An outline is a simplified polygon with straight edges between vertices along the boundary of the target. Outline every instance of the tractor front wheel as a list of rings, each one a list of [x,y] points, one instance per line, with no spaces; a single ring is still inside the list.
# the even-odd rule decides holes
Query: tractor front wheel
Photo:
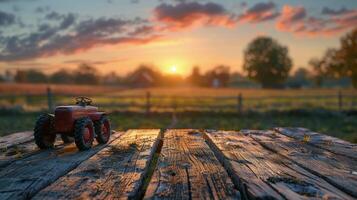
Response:
[[[35,142],[40,149],[46,149],[53,148],[56,137],[56,135],[52,132],[54,128],[54,116],[52,115],[46,114],[42,114],[38,119],[36,122],[34,130],[34,138]]]
[[[111,132],[111,128],[109,119],[104,115],[100,118],[101,119],[94,122],[95,132],[97,136],[96,137],[97,142],[101,144],[104,144],[108,142],[110,137]]]
[[[79,150],[86,150],[91,149],[94,138],[94,132],[93,123],[91,119],[87,117],[84,117],[77,120],[76,119],[74,130],[74,137],[75,143]]]

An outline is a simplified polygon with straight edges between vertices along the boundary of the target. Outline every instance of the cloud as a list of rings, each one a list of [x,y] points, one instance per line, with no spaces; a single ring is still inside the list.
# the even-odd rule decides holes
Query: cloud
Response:
[[[20,7],[16,5],[14,5],[13,7],[12,5],[12,9],[14,12],[18,12],[21,11],[21,7]]]
[[[54,11],[51,12],[45,15],[45,19],[47,20],[51,20],[60,22],[59,30],[60,29],[65,29],[69,27],[74,24],[78,17],[76,14],[72,13],[64,14],[60,14]]]
[[[5,3],[12,2],[10,3],[14,2],[18,2],[21,1],[25,2],[38,1],[36,0],[0,0],[0,3]]]
[[[143,44],[157,39],[159,35],[149,32],[147,32],[138,36],[131,35],[132,31],[140,27],[145,25],[146,21],[138,18],[131,20],[127,20],[119,18],[104,18],[90,19],[79,21],[71,13],[60,17],[57,16],[53,18],[60,21],[59,25],[53,26],[46,24],[42,24],[37,27],[37,30],[26,35],[21,34],[21,35],[4,36],[0,37],[0,41],[3,47],[0,50],[0,62],[7,62],[32,59],[42,57],[47,57],[61,54],[65,55],[87,50],[97,46],[123,44],[125,43],[136,44]]]
[[[133,31],[129,33],[129,35],[134,36],[143,35],[147,35],[153,32],[157,31],[156,27],[152,25],[145,25],[137,27],[136,27]]]
[[[154,14],[154,19],[158,22],[165,24],[167,29],[173,31],[196,26],[211,26],[234,27],[238,22],[247,23],[258,23],[263,22],[277,18],[279,15],[276,6],[273,2],[261,2],[255,4],[248,9],[247,3],[243,2],[239,6],[243,8],[247,8],[243,13],[239,15],[228,10],[223,6],[217,3],[207,2],[206,3],[197,1],[175,0],[176,4],[172,4],[162,3],[155,8],[153,12]]]
[[[305,8],[301,6],[296,7],[288,6],[290,5],[285,5],[282,10],[281,15],[278,21],[277,22],[277,26],[278,30],[285,31],[289,31],[301,28],[301,26],[304,26],[304,20],[306,17],[306,12]]]
[[[197,25],[203,25],[226,26],[231,26],[235,24],[235,16],[231,13],[226,10],[222,5],[214,3],[205,3],[191,2],[181,1],[174,5],[163,3],[157,6],[154,10],[154,17],[156,21],[166,24],[167,28],[174,30],[176,30],[191,27]]]
[[[282,10],[281,15],[278,20],[276,24],[277,29],[281,31],[290,32],[300,35],[314,36],[323,35],[328,36],[336,34],[354,27],[357,23],[357,10],[352,10],[343,14],[339,12],[330,17],[326,18],[321,17],[308,16],[306,11],[304,7],[300,6],[295,7],[287,5],[285,5]]]
[[[253,23],[257,23],[266,21],[274,19],[279,16],[279,14],[276,10],[276,6],[273,2],[269,2],[265,3],[266,2],[261,2],[254,5],[243,13],[243,14],[240,15],[238,19],[243,22]]]
[[[40,6],[36,8],[35,11],[37,13],[44,13],[50,11],[50,7],[48,6]]]
[[[352,12],[352,10],[349,10],[344,7],[339,9],[336,9],[336,10],[326,7],[324,7],[321,12],[321,14],[326,15],[341,15],[346,14]]]
[[[30,3],[38,0],[0,0],[0,4],[3,3],[8,3],[21,2]]]
[[[112,63],[116,63],[124,61],[128,60],[126,59],[128,58],[124,58],[122,59],[105,60],[84,60],[80,59],[72,60],[67,60],[62,63],[67,64],[74,64],[76,65],[84,63],[91,65],[104,65]]]
[[[331,19],[338,27],[339,28],[343,29],[350,28],[355,28],[357,23],[357,9],[354,9],[347,13],[339,16],[333,17]]]
[[[16,22],[16,18],[15,15],[11,14],[12,13],[8,13],[1,11],[0,12],[0,27],[4,26],[8,26],[14,24]]]
[[[139,18],[130,19],[116,18],[86,18],[82,19],[78,14],[71,13],[63,14],[57,12],[51,11],[45,7],[37,10],[44,18],[40,20],[41,24],[37,25],[30,25],[32,29],[17,32],[6,31],[0,32],[0,62],[7,62],[24,61],[44,57],[72,54],[100,46],[108,45],[129,44],[143,44],[154,41],[171,31],[175,31],[198,26],[212,26],[231,27],[240,23],[261,23],[266,21],[276,19],[276,30],[302,35],[332,35],[349,29],[356,26],[357,22],[357,9],[353,10],[348,10],[344,8],[334,10],[326,7],[322,9],[320,16],[309,16],[306,9],[302,6],[295,6],[285,5],[280,12],[274,2],[261,2],[248,7],[246,3],[242,4],[244,10],[241,14],[237,14],[227,9],[221,4],[204,1],[171,0],[171,5],[162,1],[158,6],[154,8],[152,18],[148,20]],[[13,14],[7,13],[0,11],[0,27],[5,27],[14,24],[20,24],[21,20],[16,18]],[[0,2],[5,2],[5,0],[0,0]]]

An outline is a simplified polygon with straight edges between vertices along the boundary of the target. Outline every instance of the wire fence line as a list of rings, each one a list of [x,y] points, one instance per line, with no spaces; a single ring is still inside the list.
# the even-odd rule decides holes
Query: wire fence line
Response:
[[[248,111],[270,111],[270,110],[321,109],[336,111],[354,110],[357,109],[357,95],[342,94],[341,91],[334,95],[306,95],[284,96],[244,97],[240,92],[235,96],[180,96],[179,94],[174,96],[153,95],[149,92],[143,95],[130,95],[120,96],[102,95],[88,96],[94,99],[94,104],[104,110],[109,111],[129,111],[150,113],[151,112],[174,112],[197,111],[231,112],[242,113]],[[48,110],[53,111],[54,107],[60,105],[73,104],[73,95],[55,94],[48,88],[46,94],[40,95],[0,95],[0,108],[14,108],[32,111]]]

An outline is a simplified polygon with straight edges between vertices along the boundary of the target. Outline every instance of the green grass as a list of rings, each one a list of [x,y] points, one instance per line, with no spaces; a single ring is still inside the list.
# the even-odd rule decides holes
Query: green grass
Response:
[[[249,113],[239,116],[234,114],[212,113],[207,112],[195,113],[181,113],[177,114],[177,123],[174,128],[220,129],[229,130],[252,129],[267,129],[275,127],[303,127],[352,142],[357,143],[357,115],[347,115],[334,112],[320,111],[318,112],[296,111],[285,112]],[[111,113],[110,118],[114,129],[119,130],[125,130],[133,128],[167,128],[172,119],[172,115],[168,113],[159,113],[147,115],[138,113]],[[19,131],[32,130],[36,119],[39,113],[35,112],[26,112],[22,113],[2,113],[0,116],[0,135],[5,135]]]
[[[12,133],[23,131],[32,130],[35,124],[35,122],[40,113],[30,113],[10,112],[2,112],[0,115],[0,136],[3,136]]]
[[[271,97],[269,96],[256,98],[244,97],[243,95],[243,109],[246,110],[265,111],[272,110],[287,110],[303,108],[312,108],[310,109],[322,108],[332,110],[338,110],[338,104],[337,97],[331,96],[321,98],[317,96],[315,97],[298,97],[294,98],[288,97]],[[233,96],[204,97],[195,97],[173,96],[162,97],[152,96],[150,103],[153,110],[159,111],[172,110],[175,106],[177,111],[194,110],[215,110],[219,109],[228,112],[235,112],[237,105],[237,97]],[[120,98],[112,96],[105,97],[101,96],[90,96],[94,101],[94,105],[100,105],[101,108],[108,111],[115,110],[131,110],[129,111],[139,110],[144,111],[146,104],[146,100],[145,96],[129,97],[120,97]],[[0,106],[10,107],[17,106],[21,106],[24,110],[31,111],[36,111],[47,108],[47,101],[46,96],[19,96],[6,96],[0,97]],[[353,97],[346,97],[343,98],[343,109],[357,109],[357,96]],[[57,95],[54,99],[55,104],[60,105],[74,104],[73,96],[61,96]]]
[[[53,102],[57,105],[65,105],[74,103],[74,97],[78,95],[87,95],[93,99],[95,105],[99,105],[101,109],[108,111],[144,111],[146,104],[146,92],[150,90],[151,94],[150,104],[152,110],[160,112],[171,111],[175,109],[180,112],[191,111],[213,111],[236,112],[237,108],[237,95],[242,94],[243,101],[242,104],[245,111],[251,110],[263,112],[274,110],[313,109],[328,109],[334,111],[339,109],[338,95],[339,89],[306,89],[296,90],[292,89],[280,90],[250,89],[243,89],[227,88],[221,89],[188,87],[166,88],[124,89],[104,88],[94,88],[92,92],[88,92],[89,85],[85,88],[73,86],[53,85]],[[4,84],[0,84],[0,89],[5,91],[0,97],[0,107],[9,108],[15,108],[30,112],[42,110],[47,108],[47,97],[44,85],[27,85],[15,84],[11,86]],[[357,109],[357,90],[347,89],[342,89],[342,109],[345,110]]]

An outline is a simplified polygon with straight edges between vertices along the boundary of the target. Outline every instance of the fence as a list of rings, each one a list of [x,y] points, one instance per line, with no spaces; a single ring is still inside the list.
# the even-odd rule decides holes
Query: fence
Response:
[[[174,112],[197,111],[232,112],[241,113],[247,111],[258,111],[281,110],[306,109],[322,109],[338,111],[357,109],[357,96],[353,95],[343,94],[339,91],[336,95],[317,95],[313,96],[309,95],[283,96],[246,97],[241,94],[234,96],[203,96],[197,97],[179,96],[163,96],[153,95],[149,92],[143,95],[119,96],[110,96],[106,95],[96,96],[90,96],[94,101],[95,105],[107,111],[129,111],[150,113],[151,112]],[[46,95],[4,95],[0,96],[0,107],[12,108],[16,108],[33,111],[46,110],[53,110],[56,105],[60,105],[73,104],[73,96],[67,95],[54,95],[49,88]]]

